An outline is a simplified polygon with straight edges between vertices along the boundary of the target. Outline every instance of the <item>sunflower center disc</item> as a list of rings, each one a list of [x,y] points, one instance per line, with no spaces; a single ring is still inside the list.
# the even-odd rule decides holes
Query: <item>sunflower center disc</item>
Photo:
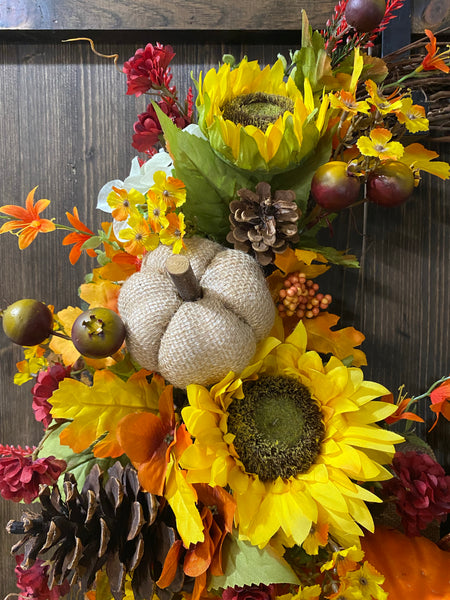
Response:
[[[274,122],[287,111],[293,112],[294,104],[292,100],[288,97],[260,92],[254,93],[240,95],[225,103],[221,108],[223,112],[223,118],[245,126],[252,125],[264,131],[266,130],[269,124]]]
[[[297,474],[306,472],[314,462],[319,452],[324,433],[321,413],[316,403],[310,396],[309,390],[293,378],[282,376],[268,376],[243,384],[244,398],[233,400],[228,409],[228,430],[236,436],[233,443],[237,453],[247,472],[255,474],[263,481],[273,480],[279,477],[286,479]]]

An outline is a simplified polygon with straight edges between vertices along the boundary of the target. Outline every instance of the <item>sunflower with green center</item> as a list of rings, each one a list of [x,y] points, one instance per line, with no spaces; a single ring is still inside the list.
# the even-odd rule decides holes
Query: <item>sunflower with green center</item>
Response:
[[[377,383],[364,381],[361,369],[346,366],[333,356],[326,365],[315,351],[306,352],[307,335],[302,322],[284,342],[272,337],[267,338],[260,346],[252,363],[238,377],[232,372],[210,389],[192,384],[187,387],[189,405],[182,410],[182,417],[195,442],[182,454],[181,465],[187,472],[187,482],[229,486],[237,503],[236,520],[240,536],[263,548],[276,535],[285,545],[302,544],[312,529],[328,524],[330,534],[344,546],[359,545],[358,537],[363,533],[359,525],[373,531],[373,522],[365,501],[380,502],[379,498],[354,481],[378,481],[390,478],[390,473],[381,465],[390,463],[395,452],[394,445],[404,440],[401,436],[381,428],[375,423],[395,412],[395,405],[373,400],[386,394],[387,390]]]
[[[327,120],[328,98],[323,99],[320,105],[316,107],[310,83],[306,78],[303,95],[291,77],[284,81],[284,68],[280,59],[271,67],[261,68],[257,62],[243,59],[237,68],[231,69],[229,64],[223,64],[218,70],[210,69],[203,79],[199,76],[197,105],[199,118],[198,124],[214,149],[238,167],[249,170],[268,171],[274,169],[285,169],[292,165],[297,164],[313,150],[326,129]]]

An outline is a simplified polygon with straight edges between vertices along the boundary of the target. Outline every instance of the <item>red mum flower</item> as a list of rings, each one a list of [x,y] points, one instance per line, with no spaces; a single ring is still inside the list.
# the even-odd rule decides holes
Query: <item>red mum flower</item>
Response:
[[[10,446],[1,448],[3,456],[0,459],[0,493],[5,499],[17,502],[22,501],[29,503],[33,502],[37,497],[39,493],[39,487],[41,484],[52,485],[56,482],[62,471],[66,470],[66,465],[65,461],[56,459],[53,456],[45,458],[39,458],[35,460],[32,457],[32,449],[28,448],[25,449]]]
[[[33,397],[32,407],[37,421],[42,422],[44,429],[48,427],[52,419],[50,412],[52,407],[48,400],[59,386],[59,382],[70,375],[71,367],[65,367],[58,363],[44,371],[40,371],[37,376],[36,383],[31,390]]]
[[[158,43],[154,46],[149,44],[144,48],[138,49],[133,57],[124,63],[123,70],[127,77],[127,94],[139,96],[154,87],[157,89],[165,88],[170,90],[169,86],[172,78],[172,75],[168,66],[175,55],[173,49],[170,45],[164,46]]]
[[[424,530],[433,520],[443,521],[446,516],[450,511],[450,476],[446,475],[444,470],[429,454],[413,452],[397,452],[393,460],[392,467],[397,477],[383,483],[383,487],[387,492],[396,496],[396,509],[402,519],[402,523],[406,534],[410,536],[420,535],[420,531]]]
[[[138,120],[134,125],[135,136],[134,134],[132,146],[139,151],[152,155],[157,151],[154,147],[158,142],[160,134],[162,136],[162,129],[155,110],[152,104],[149,104],[145,113],[138,115]],[[178,107],[175,102],[169,99],[162,99],[157,103],[161,110],[181,129],[182,129],[190,123],[190,119],[181,114]]]
[[[42,560],[38,558],[30,568],[25,569],[19,564],[22,562],[24,555],[19,555],[15,557],[16,563],[15,573],[17,578],[17,586],[22,592],[19,596],[19,600],[59,600],[59,598],[66,595],[70,591],[70,587],[67,581],[60,585],[53,586],[51,590],[49,589],[47,572],[49,567]]]
[[[222,594],[222,600],[272,600],[275,595],[275,585],[269,585],[259,584],[261,585],[246,586],[240,587],[238,586],[226,588]]]

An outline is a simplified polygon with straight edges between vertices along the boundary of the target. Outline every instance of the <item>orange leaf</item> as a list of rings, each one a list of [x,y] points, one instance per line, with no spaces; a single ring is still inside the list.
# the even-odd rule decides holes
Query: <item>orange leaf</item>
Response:
[[[158,495],[163,495],[167,467],[167,452],[168,446],[164,438],[169,431],[164,425],[160,418],[150,413],[136,413],[127,415],[118,423],[116,434],[120,444],[124,451],[138,470],[140,483],[148,492]]]
[[[162,589],[167,587],[171,584],[175,577],[177,572],[178,564],[180,555],[183,545],[181,540],[176,540],[169,550],[166,556],[161,574],[156,584]]]
[[[361,350],[354,348],[364,342],[365,336],[353,327],[348,327],[334,331],[330,328],[335,326],[339,320],[338,316],[327,312],[323,312],[313,319],[304,319],[303,323],[307,332],[308,341],[307,344],[307,350],[313,350],[317,352],[326,354],[330,353],[341,360],[353,355],[352,365],[357,367],[367,365],[365,354]]]
[[[195,579],[194,586],[191,598],[191,600],[200,600],[202,596],[202,592],[205,590],[206,586],[206,572],[205,572],[196,577]]]

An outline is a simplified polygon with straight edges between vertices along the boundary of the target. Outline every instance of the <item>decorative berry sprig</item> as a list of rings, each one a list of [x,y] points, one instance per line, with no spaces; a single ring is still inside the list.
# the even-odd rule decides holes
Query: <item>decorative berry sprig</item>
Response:
[[[297,271],[289,274],[284,282],[284,286],[279,293],[277,303],[278,310],[281,317],[287,317],[296,316],[301,319],[305,317],[309,319],[316,317],[321,310],[327,310],[332,300],[332,296],[328,294],[319,293],[319,285],[310,279],[307,279],[305,273]]]

